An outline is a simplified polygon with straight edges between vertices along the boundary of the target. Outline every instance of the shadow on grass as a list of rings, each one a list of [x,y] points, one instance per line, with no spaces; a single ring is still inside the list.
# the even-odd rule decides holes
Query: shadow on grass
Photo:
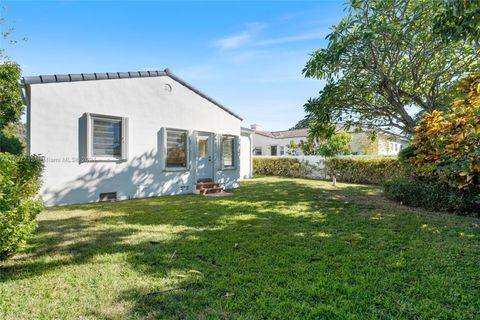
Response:
[[[353,274],[360,272],[366,259],[381,260],[384,243],[367,237],[353,216],[363,205],[342,201],[350,195],[367,196],[373,188],[365,186],[345,187],[337,192],[331,191],[325,192],[317,185],[311,185],[295,179],[281,179],[277,181],[251,182],[234,192],[234,196],[222,198],[210,198],[191,195],[155,198],[128,201],[53,208],[48,210],[52,218],[56,212],[67,218],[54,218],[40,221],[40,227],[32,244],[33,250],[25,256],[0,267],[0,281],[4,282],[44,274],[66,265],[91,263],[94,258],[121,254],[132,270],[153,280],[148,286],[126,287],[117,297],[118,302],[128,302],[132,307],[130,316],[157,318],[233,318],[247,314],[253,317],[281,317],[286,314],[312,316],[311,309],[319,300],[340,306],[352,293],[337,297],[337,301],[331,302],[333,292],[355,287],[362,279],[343,274],[342,267],[346,262]],[[329,273],[346,278],[335,288],[329,288]],[[321,311],[323,316],[341,317],[349,314],[342,314],[339,307]],[[371,295],[365,294],[360,300],[364,299],[364,308],[368,308]],[[394,237],[396,230],[382,230],[382,235]],[[96,310],[92,316],[109,318]],[[316,293],[305,296],[305,289]],[[383,219],[370,223],[386,223]],[[76,216],[68,217],[70,212]]]

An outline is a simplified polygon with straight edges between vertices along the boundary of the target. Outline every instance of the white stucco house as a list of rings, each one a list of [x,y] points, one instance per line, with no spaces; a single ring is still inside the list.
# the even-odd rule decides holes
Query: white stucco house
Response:
[[[154,196],[196,193],[197,189],[210,188],[214,191],[239,187],[240,179],[251,177],[251,129],[241,129],[242,118],[213,99],[176,76],[167,69],[159,71],[76,74],[23,77],[22,89],[27,107],[27,154],[39,154],[45,157],[45,169],[41,194],[48,206],[90,202],[114,199],[128,199]]]
[[[291,130],[277,131],[269,131],[263,130],[262,126],[258,124],[252,124],[250,128],[254,131],[253,138],[253,156],[286,156],[289,154],[302,155],[301,149],[290,150],[288,146],[291,145],[291,142],[298,145],[302,141],[306,142],[308,139],[308,128]],[[362,155],[392,156],[398,154],[402,148],[408,144],[409,140],[403,137],[381,132],[377,132],[377,137],[373,142],[366,132],[361,132],[347,131],[352,135],[351,147],[352,153]],[[344,132],[345,130],[340,125],[336,132]]]

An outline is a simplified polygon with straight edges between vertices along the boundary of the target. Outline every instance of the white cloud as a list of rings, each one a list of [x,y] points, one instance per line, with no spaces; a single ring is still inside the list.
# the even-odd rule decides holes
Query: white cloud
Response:
[[[223,49],[232,49],[237,48],[249,42],[256,33],[262,29],[266,27],[266,24],[261,22],[251,22],[245,24],[246,30],[240,33],[216,40],[213,43],[214,46]]]
[[[281,44],[296,42],[310,40],[320,39],[324,39],[328,34],[327,32],[310,32],[306,33],[298,34],[297,35],[281,37],[275,38],[259,41],[254,44],[257,46],[267,46]]]
[[[242,33],[235,35],[234,35],[214,41],[214,46],[218,47],[222,49],[231,49],[236,48],[245,43],[251,38],[251,34],[248,32],[242,32]]]

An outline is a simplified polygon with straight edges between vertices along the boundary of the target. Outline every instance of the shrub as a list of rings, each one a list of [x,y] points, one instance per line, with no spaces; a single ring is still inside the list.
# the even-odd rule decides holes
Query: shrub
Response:
[[[415,157],[415,151],[414,147],[410,144],[408,144],[408,145],[401,149],[399,153],[398,154],[398,158],[401,163],[410,163],[412,158]]]
[[[453,102],[451,112],[446,114],[440,111],[434,111],[429,114],[425,114],[419,125],[416,129],[412,143],[416,155],[412,159],[417,175],[425,177],[437,177],[453,187],[461,189],[476,189],[480,194],[480,76],[471,76],[461,82],[459,89],[462,95]]]
[[[253,158],[253,173],[256,175],[277,176],[298,177],[307,176],[312,169],[312,167],[307,162],[303,162],[293,158]]]
[[[319,142],[317,149],[317,153],[322,156],[327,157],[333,157],[337,155],[344,155],[351,154],[352,150],[350,144],[352,140],[352,136],[348,133],[342,132],[333,135],[327,139]]]
[[[408,178],[395,178],[387,181],[384,185],[384,192],[387,197],[393,200],[399,201],[406,205],[418,206],[433,210],[453,211],[462,214],[471,213],[475,213],[480,216],[480,195],[473,190],[463,190],[449,186],[441,181],[429,180],[423,180]]]
[[[367,184],[383,184],[388,178],[401,177],[406,175],[408,171],[408,167],[400,163],[398,159],[394,158],[332,158],[324,161],[326,173],[331,176],[335,175],[338,181]]]
[[[9,255],[18,251],[24,246],[29,235],[33,232],[36,227],[36,223],[35,218],[42,208],[42,201],[36,196],[40,186],[40,180],[43,169],[43,162],[38,156],[28,157],[22,157],[9,154],[0,154],[0,260],[5,258]]]

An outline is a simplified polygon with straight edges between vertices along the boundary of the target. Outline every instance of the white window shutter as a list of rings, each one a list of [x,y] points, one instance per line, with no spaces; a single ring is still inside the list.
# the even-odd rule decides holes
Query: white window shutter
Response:
[[[234,162],[234,168],[239,169],[240,167],[240,145],[240,137],[236,136],[234,138],[234,152],[233,156]]]
[[[157,145],[158,151],[159,162],[160,164],[161,170],[164,170],[166,167],[167,148],[166,143],[167,143],[166,134],[166,128],[163,127],[159,130],[158,135],[158,147]]]
[[[128,118],[122,118],[122,149],[121,156],[122,160],[128,160],[129,150],[128,148],[129,146],[128,140],[129,136],[129,125]]]
[[[222,138],[223,136],[220,134],[215,134],[214,146],[215,154],[218,155],[215,160],[214,166],[215,170],[219,170],[218,171],[222,170],[223,165],[223,157]]]
[[[87,161],[91,159],[92,157],[92,151],[91,153],[92,147],[92,136],[91,131],[92,125],[92,121],[90,113],[85,113],[85,140],[85,156]]]

